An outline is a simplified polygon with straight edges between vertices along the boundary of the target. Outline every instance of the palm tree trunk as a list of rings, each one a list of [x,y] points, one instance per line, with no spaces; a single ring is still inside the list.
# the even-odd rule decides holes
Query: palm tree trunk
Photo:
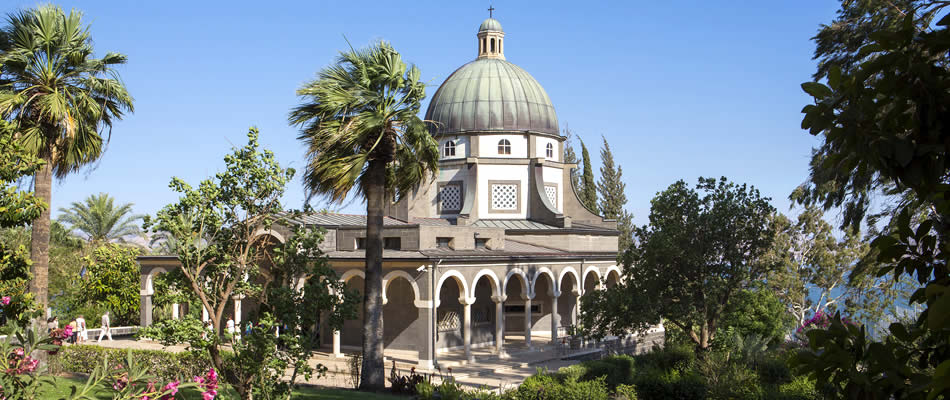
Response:
[[[366,265],[363,296],[364,313],[362,350],[363,354],[360,389],[368,391],[382,391],[385,387],[385,380],[383,350],[382,289],[383,218],[385,199],[385,163],[375,160],[370,162],[365,178],[366,180],[365,193],[367,201],[367,215],[366,256],[365,261]]]
[[[43,310],[43,314],[37,319],[37,324],[42,327],[42,322],[45,322],[45,312],[48,302],[48,280],[51,206],[51,190],[52,168],[51,164],[49,161],[35,172],[34,186],[35,195],[46,203],[47,207],[38,218],[33,221],[31,233],[31,253],[32,265],[31,269],[32,277],[30,289],[38,306]]]

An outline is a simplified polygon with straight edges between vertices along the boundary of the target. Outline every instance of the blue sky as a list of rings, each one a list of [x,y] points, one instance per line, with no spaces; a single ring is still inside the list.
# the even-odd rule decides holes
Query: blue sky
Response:
[[[495,14],[506,31],[505,57],[530,72],[543,86],[554,103],[562,127],[569,125],[589,146],[597,168],[601,134],[609,141],[624,172],[628,205],[638,225],[646,223],[652,196],[680,178],[693,184],[698,176],[722,176],[757,186],[782,212],[788,212],[787,194],[806,178],[810,149],[818,142],[800,129],[801,109],[809,100],[799,87],[814,72],[812,37],[821,23],[830,23],[839,4],[833,1],[802,0],[793,2],[683,1],[657,2],[494,2]],[[108,192],[122,202],[132,202],[137,213],[153,213],[178,197],[166,186],[173,175],[194,184],[223,168],[222,156],[234,145],[243,145],[248,126],[258,126],[264,146],[274,151],[283,165],[303,169],[303,149],[286,120],[287,111],[298,102],[294,91],[347,46],[344,37],[358,47],[383,38],[420,68],[430,96],[450,73],[476,56],[475,32],[487,13],[488,2],[454,1],[377,2],[355,1],[248,2],[159,1],[141,2],[67,1],[58,4],[83,10],[99,55],[113,50],[128,55],[129,63],[118,70],[135,100],[136,112],[115,124],[109,148],[97,167],[53,184],[53,212],[93,193]],[[305,196],[297,179],[288,188],[285,204],[299,209]],[[329,208],[361,214],[365,206],[358,200]],[[0,11],[35,6],[38,2],[14,0],[0,7]]]

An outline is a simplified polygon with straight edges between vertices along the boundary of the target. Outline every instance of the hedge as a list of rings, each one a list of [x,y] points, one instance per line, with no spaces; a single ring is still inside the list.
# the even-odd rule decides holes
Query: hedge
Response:
[[[150,350],[132,349],[132,356],[134,361],[143,365],[152,374],[165,381],[180,379],[190,380],[194,376],[204,375],[212,365],[209,356],[203,352],[182,352],[176,353],[157,350]],[[128,349],[107,348],[93,345],[73,345],[62,347],[56,355],[50,357],[50,366],[52,373],[68,373],[89,374],[97,367],[102,365],[104,358],[108,356],[110,369],[126,359]]]

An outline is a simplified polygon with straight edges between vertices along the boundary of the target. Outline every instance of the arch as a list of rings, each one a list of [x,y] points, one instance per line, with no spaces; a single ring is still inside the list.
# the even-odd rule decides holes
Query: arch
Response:
[[[475,298],[475,291],[479,281],[482,277],[487,276],[491,279],[489,279],[493,292],[496,292],[492,295],[503,296],[504,292],[501,291],[501,286],[499,280],[497,276],[492,270],[486,269],[481,269],[475,276],[473,280],[470,294],[472,298]]]
[[[443,157],[454,157],[456,154],[456,144],[454,140],[447,140],[443,145]]]
[[[590,266],[585,268],[580,285],[582,289],[586,291],[587,285],[587,280],[590,273],[593,272],[596,277],[596,284],[595,288],[599,286],[602,276],[599,270],[596,266]]]
[[[623,276],[622,272],[619,267],[615,266],[611,266],[607,268],[605,276],[609,277],[611,273],[616,273],[617,275],[618,283]]]
[[[277,239],[279,243],[285,243],[286,239],[283,235],[275,230],[271,229],[260,229],[254,232],[254,238],[265,235],[269,235]]]
[[[510,279],[513,275],[517,275],[521,278],[520,282],[522,285],[522,293],[530,296],[531,293],[529,292],[527,276],[524,271],[519,268],[514,268],[508,271],[502,284],[501,291],[502,295],[506,295],[508,283]]]
[[[361,269],[351,269],[349,270],[348,270],[341,276],[340,281],[344,282],[345,283],[346,282],[351,278],[355,276],[359,276],[359,277],[364,279],[365,281],[365,272]]]
[[[536,282],[539,277],[543,274],[547,274],[553,285],[553,292],[557,295],[559,294],[558,289],[558,283],[555,279],[555,275],[551,269],[547,267],[540,267],[537,271],[531,281],[531,293],[536,295]]]
[[[570,274],[573,276],[576,285],[581,285],[581,280],[576,270],[572,266],[568,266],[563,268],[562,269],[557,279],[559,286],[562,281],[565,275]]]
[[[439,279],[438,284],[436,288],[436,292],[435,299],[438,304],[440,297],[441,289],[443,284],[446,280],[450,278],[454,278],[460,287],[460,293],[467,296],[471,292],[467,283],[464,277],[461,273],[456,270],[449,270],[441,275]]]
[[[145,288],[145,294],[150,296],[154,294],[153,281],[154,277],[161,273],[167,273],[168,271],[163,267],[156,267],[150,271],[146,277]]]
[[[507,139],[501,139],[498,143],[498,154],[503,155],[510,155],[512,151],[510,141]]]
[[[553,159],[554,157],[554,153],[553,144],[551,143],[547,143],[546,146],[546,157],[550,159]]]
[[[384,305],[387,301],[387,289],[389,284],[393,279],[400,278],[405,278],[409,282],[414,294],[414,302],[421,300],[420,295],[421,291],[417,283],[407,271],[397,270],[390,272],[383,277],[383,291],[382,296]]]
[[[619,268],[615,266],[607,267],[604,280],[607,287],[611,287],[621,282],[622,275]]]

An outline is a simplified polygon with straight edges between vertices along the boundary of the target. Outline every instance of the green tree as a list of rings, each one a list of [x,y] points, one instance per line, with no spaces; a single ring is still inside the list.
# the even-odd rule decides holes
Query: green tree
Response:
[[[111,312],[112,321],[116,325],[137,325],[139,317],[139,284],[140,277],[138,264],[136,259],[139,254],[139,249],[123,247],[114,244],[108,244],[95,249],[90,256],[82,259],[87,272],[80,282],[79,298],[83,303],[92,304],[102,307]]]
[[[606,290],[588,294],[582,301],[584,325],[592,328],[598,336],[610,333],[620,334],[630,329],[643,330],[663,320],[682,330],[700,351],[708,350],[715,337],[730,298],[741,290],[763,283],[766,275],[775,266],[762,259],[771,246],[774,235],[769,218],[774,211],[767,198],[763,198],[754,187],[739,186],[722,179],[700,178],[695,190],[682,181],[678,181],[651,200],[650,224],[637,230],[637,244],[631,248],[630,263],[623,266],[626,280]]]
[[[137,236],[141,233],[137,223],[144,216],[132,214],[132,203],[126,203],[115,206],[114,199],[106,193],[101,193],[97,195],[91,195],[82,202],[73,202],[69,208],[60,208],[61,216],[57,219],[62,223],[66,224],[74,231],[78,231],[94,246],[104,243],[111,242],[124,243],[129,236]]]
[[[901,295],[902,282],[879,278],[870,274],[856,274],[855,270],[861,261],[867,257],[871,247],[855,231],[847,230],[837,237],[832,226],[824,218],[824,213],[816,207],[807,207],[799,215],[795,224],[782,214],[775,217],[776,235],[774,246],[780,267],[771,273],[768,279],[769,285],[786,306],[788,311],[799,327],[813,315],[820,313],[833,314],[837,311],[844,311],[860,322],[874,323],[890,312],[893,317],[892,307],[897,297]]]
[[[751,288],[739,290],[730,297],[728,304],[720,322],[720,329],[743,337],[754,336],[761,338],[772,344],[782,344],[794,324],[791,317],[785,310],[785,306],[775,294],[767,287],[763,285],[758,285]]]
[[[600,169],[600,179],[596,186],[600,196],[598,209],[601,215],[607,218],[617,220],[617,227],[620,232],[619,243],[619,248],[622,254],[631,245],[633,229],[632,216],[624,207],[627,202],[625,191],[625,184],[622,179],[622,167],[615,165],[612,153],[606,138],[602,136],[603,144],[601,151],[601,157],[602,165]]]
[[[113,67],[125,63],[126,56],[109,52],[101,58],[94,58],[90,28],[82,23],[82,14],[76,10],[66,13],[58,6],[47,5],[10,14],[0,36],[6,40],[0,44],[0,117],[12,123],[13,137],[31,153],[47,162],[35,172],[34,191],[37,197],[50,205],[52,177],[62,178],[99,159],[109,139],[113,121],[122,117],[124,112],[133,110],[132,99]],[[48,304],[50,225],[50,214],[48,209],[32,222],[31,256],[33,260],[31,290],[37,302],[44,307]]]
[[[828,80],[801,84],[815,102],[804,107],[802,127],[821,139],[821,145],[814,151],[809,179],[796,193],[798,202],[844,209],[844,225],[857,226],[877,193],[896,203],[886,228],[871,244],[879,269],[870,263],[857,269],[873,268],[873,274],[899,280],[908,277],[919,283],[908,308],[924,308],[912,323],[891,323],[888,335],[879,342],[868,339],[866,328],[847,325],[837,316],[827,330],[813,330],[808,333],[810,350],[797,356],[796,363],[814,376],[818,385],[834,385],[843,398],[936,398],[950,396],[950,281],[950,251],[946,250],[950,233],[950,190],[946,187],[950,168],[950,70],[947,63],[950,16],[934,22],[950,3],[942,1],[844,1],[835,20],[818,33],[816,55],[821,67],[815,77]]]
[[[578,162],[575,150],[574,149],[573,140],[575,136],[569,127],[565,127],[563,136],[565,137],[564,144],[564,162],[567,164],[575,164]],[[572,186],[574,190],[580,193],[581,189],[580,176],[577,169],[575,168],[570,172]]]
[[[422,183],[427,182],[438,167],[438,149],[425,124],[418,116],[425,91],[418,68],[406,64],[396,50],[387,42],[378,42],[365,49],[342,52],[335,63],[321,70],[316,80],[304,84],[297,92],[304,102],[291,111],[289,121],[302,129],[298,137],[306,148],[307,166],[302,180],[308,193],[326,195],[333,201],[342,202],[353,189],[365,198],[367,215],[365,288],[364,293],[363,359],[360,386],[367,390],[383,390],[385,382],[383,355],[382,294],[382,232],[385,203],[394,197],[400,198]]]
[[[583,141],[581,140],[583,163],[583,172],[581,181],[580,196],[580,200],[584,206],[593,212],[596,212],[597,208],[597,187],[595,181],[589,153]]]
[[[5,230],[22,228],[43,212],[47,206],[42,200],[31,194],[17,190],[16,183],[20,178],[30,175],[44,163],[33,156],[19,145],[11,140],[9,134],[3,131],[6,125],[0,120],[0,228]],[[33,299],[31,294],[27,293],[31,263],[25,245],[2,240],[0,244],[0,297],[11,297],[10,304],[0,307],[0,325],[9,320],[16,321],[21,324],[27,323],[33,307]]]

